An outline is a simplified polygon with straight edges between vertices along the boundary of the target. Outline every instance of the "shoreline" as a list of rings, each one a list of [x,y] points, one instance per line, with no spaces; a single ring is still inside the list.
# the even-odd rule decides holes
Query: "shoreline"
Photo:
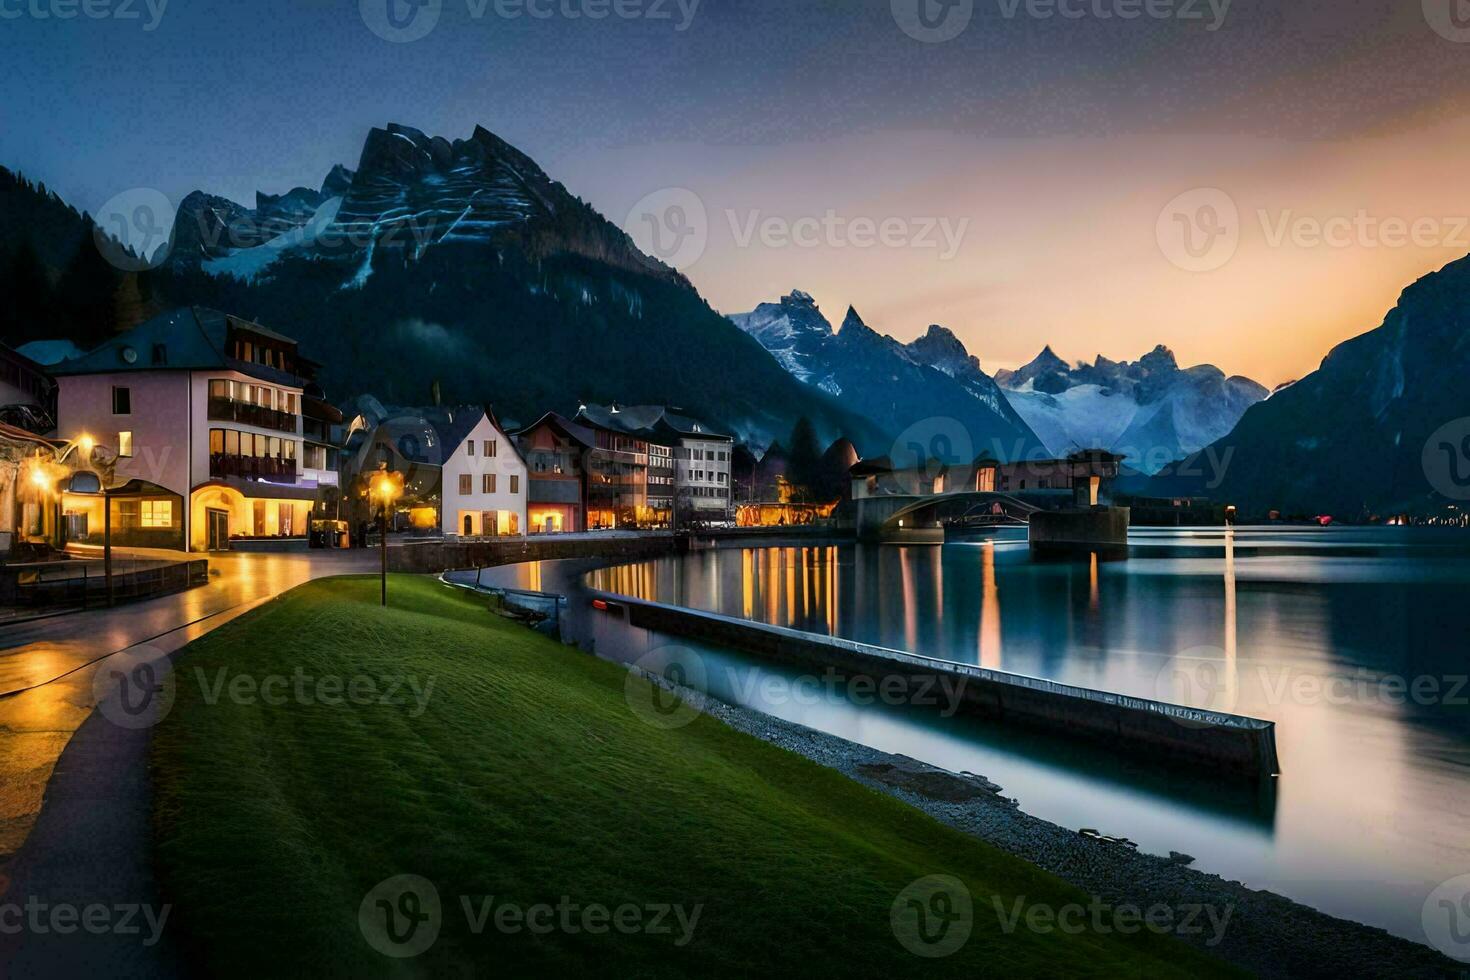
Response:
[[[1467,968],[1430,947],[1391,934],[1382,929],[1334,917],[1280,895],[1188,867],[1175,859],[1143,853],[1128,846],[1090,838],[1029,814],[981,774],[950,772],[905,756],[889,754],[837,736],[717,699],[627,664],[623,665],[672,691],[701,712],[741,732],[797,754],[917,808],[946,825],[991,844],[1079,888],[1107,906],[1170,907],[1210,906],[1232,911],[1217,946],[1207,944],[1211,931],[1179,938],[1231,964],[1263,977],[1341,976],[1452,977],[1465,975]],[[975,916],[1001,914],[985,896],[975,896]]]

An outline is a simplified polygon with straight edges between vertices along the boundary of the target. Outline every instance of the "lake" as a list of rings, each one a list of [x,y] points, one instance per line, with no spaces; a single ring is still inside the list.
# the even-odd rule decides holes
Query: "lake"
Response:
[[[1028,812],[1070,828],[1090,827],[1135,840],[1149,853],[1189,853],[1202,868],[1422,942],[1421,909],[1437,884],[1470,871],[1470,617],[1470,538],[1452,529],[1135,529],[1126,561],[1033,562],[1022,531],[931,547],[850,545],[716,550],[593,572],[589,584],[626,594],[1072,684],[1275,720],[1283,774],[1261,786],[1155,767],[1105,751],[910,706],[854,705],[827,697],[772,696],[749,676],[792,678],[794,672],[737,654],[692,645],[706,661],[710,692],[879,748],[992,778]]]

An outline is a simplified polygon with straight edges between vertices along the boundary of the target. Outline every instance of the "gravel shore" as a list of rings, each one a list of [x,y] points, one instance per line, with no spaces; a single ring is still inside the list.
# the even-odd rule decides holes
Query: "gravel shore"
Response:
[[[1096,904],[1112,909],[1127,905],[1143,910],[1162,905],[1174,910],[1205,908],[1229,917],[1223,929],[1215,929],[1202,917],[1203,929],[1182,937],[1226,961],[1262,977],[1466,977],[1470,970],[1429,948],[1394,936],[1383,930],[1332,917],[1281,896],[1186,867],[1184,856],[1162,857],[1142,853],[1125,844],[1094,839],[1027,814],[997,786],[979,775],[950,773],[906,757],[887,754],[832,735],[713,699],[691,689],[675,688],[683,699],[733,728],[796,753],[909,804],[948,824],[1036,865],[1087,892]],[[986,895],[974,897],[975,916],[1012,914],[1012,909],[997,909]]]

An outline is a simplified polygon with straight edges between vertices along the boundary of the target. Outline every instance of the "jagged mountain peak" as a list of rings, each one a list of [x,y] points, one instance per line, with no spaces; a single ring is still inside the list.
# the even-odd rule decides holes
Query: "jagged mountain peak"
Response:
[[[1048,345],[1035,360],[1017,371],[996,374],[1010,401],[1055,454],[1080,446],[1096,446],[1122,453],[1131,465],[1151,473],[1228,433],[1251,405],[1267,397],[1266,389],[1247,379],[1229,379],[1214,365],[1200,365],[1181,371],[1174,352],[1161,343],[1134,362],[1116,362],[1101,356],[1069,366]]]
[[[343,195],[350,189],[352,181],[355,175],[353,171],[341,164],[335,164],[321,185],[320,192],[323,198],[339,197]]]
[[[1040,442],[953,333],[937,324],[907,346],[871,327],[850,304],[838,332],[794,329],[803,311],[816,313],[810,297],[797,291],[776,303],[761,304],[754,312],[729,318],[761,343],[787,371],[896,433],[937,418],[954,419],[963,425],[975,448],[1009,459],[1042,449]]]
[[[1172,350],[1163,344],[1159,344],[1151,351],[1141,357],[1138,363],[1150,371],[1165,371],[1178,370],[1177,358]]]
[[[832,326],[822,313],[811,295],[800,290],[793,290],[775,303],[763,303],[750,313],[730,315],[729,319],[768,350],[788,372],[805,382],[813,383],[810,360],[819,353],[823,345],[834,333]]]
[[[978,375],[990,381],[981,369],[978,358],[971,355],[961,340],[950,330],[940,325],[931,324],[924,335],[907,345],[909,353],[917,360],[930,365],[953,377],[973,376]]]

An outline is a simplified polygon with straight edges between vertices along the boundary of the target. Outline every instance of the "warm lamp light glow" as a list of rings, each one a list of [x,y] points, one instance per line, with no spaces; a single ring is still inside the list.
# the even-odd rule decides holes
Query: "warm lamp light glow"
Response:
[[[402,495],[404,482],[402,474],[386,471],[381,471],[373,477],[371,484],[371,495],[385,505],[389,504]]]
[[[94,448],[95,444],[93,439],[90,435],[84,434],[78,439],[78,444],[84,454],[90,455]]]

